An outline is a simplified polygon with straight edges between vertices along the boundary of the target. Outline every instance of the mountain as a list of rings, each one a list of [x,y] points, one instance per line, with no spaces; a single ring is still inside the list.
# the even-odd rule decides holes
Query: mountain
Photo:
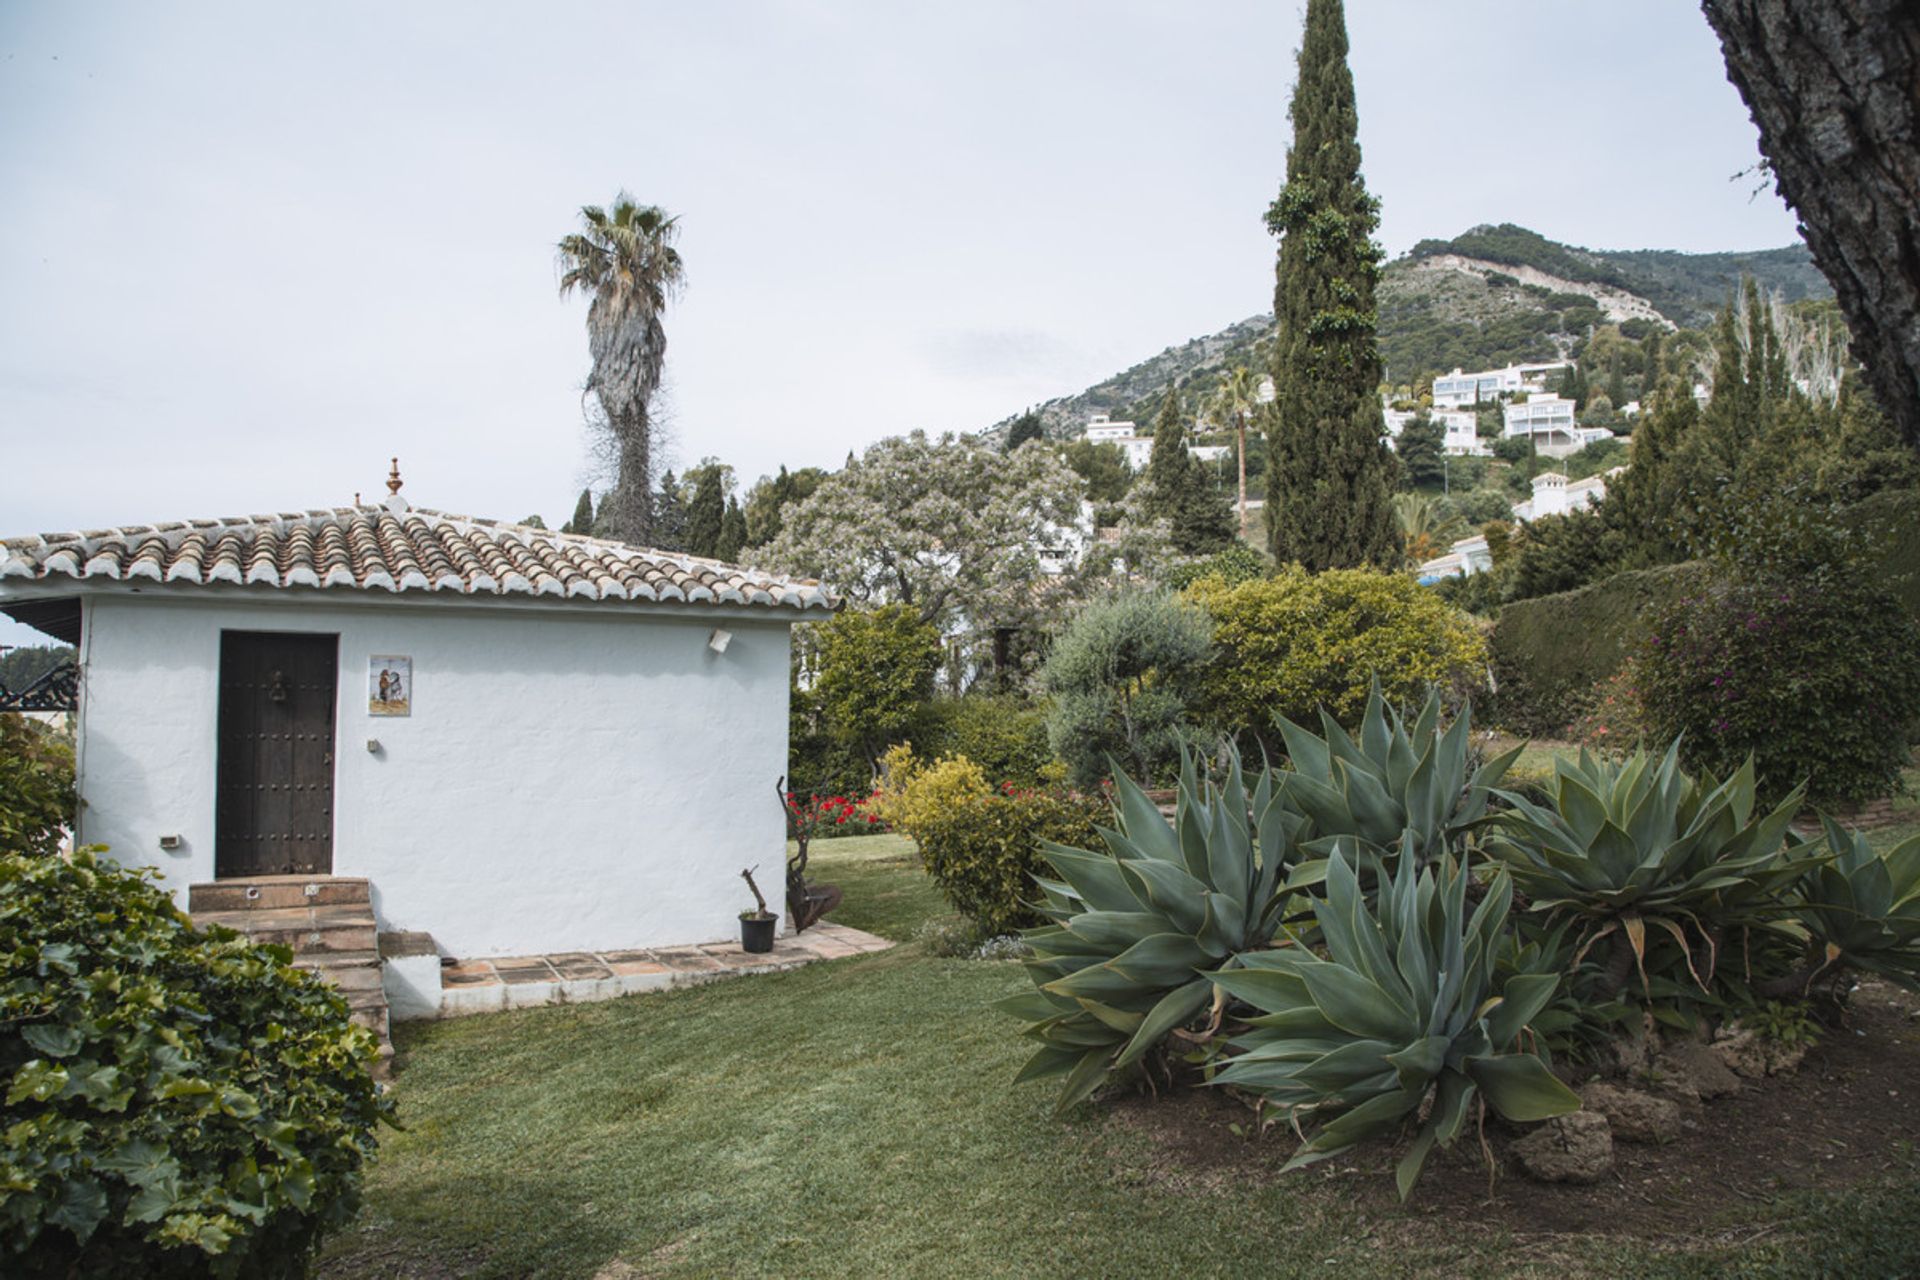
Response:
[[[1791,301],[1832,296],[1804,244],[1762,251],[1691,254],[1664,250],[1594,250],[1560,244],[1525,228],[1504,224],[1476,227],[1451,240],[1424,240],[1384,268],[1377,296],[1381,350],[1390,383],[1408,383],[1419,375],[1565,357],[1573,353],[1594,326],[1615,323],[1632,339],[1659,329],[1703,326],[1746,275]],[[1211,390],[1223,370],[1240,365],[1264,369],[1273,320],[1270,314],[1254,316],[1162,352],[1076,394],[1057,398],[1037,407],[1048,438],[1077,437],[1092,414],[1101,413],[1150,424],[1169,383],[1178,379],[1191,404]],[[988,429],[987,435],[1002,438],[1012,416]]]

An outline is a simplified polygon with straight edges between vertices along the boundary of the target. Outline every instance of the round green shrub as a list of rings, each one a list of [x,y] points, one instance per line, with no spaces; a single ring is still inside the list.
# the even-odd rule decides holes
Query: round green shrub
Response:
[[[958,756],[923,767],[903,751],[890,756],[899,787],[884,807],[887,817],[916,841],[925,868],[951,906],[975,924],[984,936],[996,936],[1043,922],[1028,904],[1038,895],[1033,876],[1050,873],[1039,852],[1042,840],[1082,848],[1096,837],[1094,823],[1108,821],[1109,808],[1102,799],[1055,787],[1020,788],[1006,783],[990,788],[979,767]]]
[[[1389,702],[1415,704],[1436,688],[1461,702],[1483,679],[1487,646],[1471,620],[1405,574],[1362,570],[1335,570],[1311,575],[1294,565],[1271,578],[1232,585],[1204,578],[1186,593],[1213,618],[1214,655],[1201,672],[1200,705],[1206,719],[1222,733],[1247,735],[1277,748],[1277,717],[1314,725],[1322,705],[1344,726],[1358,722],[1374,680]]]
[[[1891,594],[1854,569],[1829,569],[1823,572],[1761,571],[1728,579],[1654,611],[1637,669],[1639,691],[1653,742],[1682,735],[1682,757],[1690,768],[1725,776],[1752,754],[1762,796],[1777,800],[1804,780],[1815,803],[1858,802],[1893,793],[1910,758],[1911,733],[1920,719],[1920,627]]]
[[[393,1115],[371,1077],[376,1046],[372,1033],[349,1022],[347,1004],[333,988],[292,966],[286,948],[253,946],[228,930],[200,933],[150,881],[156,872],[124,868],[84,848],[71,858],[0,856],[0,1245],[0,1274],[75,1277],[302,1277],[323,1235],[345,1223],[357,1209],[363,1166],[375,1151],[375,1126]]]
[[[1109,774],[1109,759],[1117,760],[1130,776],[1151,782],[1166,782],[1177,771],[1180,745],[1191,724],[1187,709],[1202,665],[1210,652],[1208,616],[1183,598],[1161,589],[1119,593],[1087,604],[1056,639],[1041,676],[1052,703],[1047,729],[1052,748],[1066,763],[1075,786],[1090,787]]]
[[[1028,787],[1041,781],[1041,772],[1054,758],[1047,736],[1048,704],[1006,695],[971,693],[961,697],[935,699],[927,708],[923,725],[913,740],[917,754],[929,759],[961,755],[978,764],[988,779]]]

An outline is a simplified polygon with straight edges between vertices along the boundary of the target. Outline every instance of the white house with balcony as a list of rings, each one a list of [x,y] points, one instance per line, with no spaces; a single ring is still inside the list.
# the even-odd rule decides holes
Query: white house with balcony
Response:
[[[1504,435],[1509,438],[1531,437],[1537,452],[1547,457],[1563,457],[1575,452],[1598,440],[1612,438],[1612,432],[1604,428],[1578,427],[1574,401],[1558,394],[1530,392],[1525,399],[1509,403],[1504,410]]]
[[[1478,403],[1493,401],[1503,395],[1511,396],[1533,391],[1545,391],[1549,377],[1562,373],[1572,365],[1571,360],[1546,363],[1512,365],[1501,369],[1469,372],[1457,368],[1450,373],[1435,378],[1430,391],[1434,408],[1466,408]]]

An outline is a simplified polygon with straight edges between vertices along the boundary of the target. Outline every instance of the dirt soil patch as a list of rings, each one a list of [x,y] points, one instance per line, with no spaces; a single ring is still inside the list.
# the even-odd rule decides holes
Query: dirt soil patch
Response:
[[[1376,1144],[1286,1176],[1298,1180],[1301,1193],[1329,1196],[1375,1217],[1474,1223],[1529,1236],[1546,1234],[1621,1235],[1669,1239],[1715,1234],[1754,1218],[1777,1196],[1798,1190],[1836,1190],[1912,1167],[1912,1152],[1920,1140],[1920,998],[1873,982],[1855,991],[1843,1026],[1827,1030],[1795,1073],[1746,1084],[1738,1095],[1688,1107],[1683,1136],[1664,1147],[1615,1142],[1613,1170],[1591,1187],[1534,1183],[1502,1154],[1517,1132],[1489,1122],[1488,1136],[1500,1165],[1490,1192],[1487,1166],[1471,1129],[1450,1150],[1434,1152],[1408,1206],[1400,1206],[1391,1180],[1396,1153]],[[1292,1133],[1276,1126],[1255,1134],[1249,1109],[1219,1091],[1196,1089],[1119,1101],[1115,1121],[1150,1138],[1158,1153],[1144,1175],[1149,1182],[1200,1192],[1229,1178],[1276,1172],[1298,1145]]]

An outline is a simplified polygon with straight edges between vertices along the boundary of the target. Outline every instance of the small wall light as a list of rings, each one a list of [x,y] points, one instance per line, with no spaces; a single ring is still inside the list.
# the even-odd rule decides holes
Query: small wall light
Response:
[[[180,835],[161,835],[158,841],[160,849],[167,851],[174,851],[179,849],[183,843]]]
[[[708,647],[717,653],[724,653],[727,649],[733,636],[728,630],[721,628],[715,628],[710,635],[708,642]]]
[[[370,738],[366,740],[366,749],[371,754],[379,754],[381,750],[381,744],[378,739]]]

